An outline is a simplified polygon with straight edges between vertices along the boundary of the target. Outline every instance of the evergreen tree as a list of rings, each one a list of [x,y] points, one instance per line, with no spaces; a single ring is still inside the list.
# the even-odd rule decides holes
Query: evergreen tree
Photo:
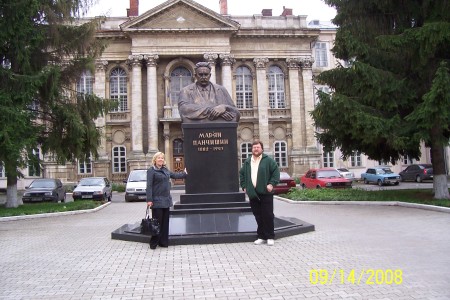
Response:
[[[342,149],[344,157],[350,156],[353,151],[360,151],[373,160],[384,160],[394,163],[404,156],[417,159],[421,155],[420,145],[423,141],[431,150],[431,155],[434,172],[434,186],[435,198],[449,199],[444,147],[449,145],[450,129],[450,2],[445,0],[373,1],[348,0],[324,0],[327,4],[336,8],[337,14],[333,21],[338,27],[335,44],[332,50],[336,57],[348,63],[344,66],[340,64],[334,69],[321,73],[318,77],[318,81],[331,87],[333,91],[331,94],[319,93],[320,102],[311,113],[316,125],[324,130],[317,135],[327,151],[338,147]]]
[[[4,166],[7,176],[7,207],[16,207],[23,203],[17,197],[17,178],[23,175],[19,172],[32,158],[33,149],[40,148],[43,154],[50,155],[59,163],[85,158],[92,153],[96,156],[101,134],[100,129],[95,126],[94,120],[108,110],[110,103],[93,95],[78,95],[74,89],[75,82],[82,72],[88,69],[93,70],[94,59],[103,51],[104,45],[95,39],[96,25],[94,22],[76,24],[77,19],[91,4],[91,0],[1,0],[0,8],[0,82],[0,161]]]

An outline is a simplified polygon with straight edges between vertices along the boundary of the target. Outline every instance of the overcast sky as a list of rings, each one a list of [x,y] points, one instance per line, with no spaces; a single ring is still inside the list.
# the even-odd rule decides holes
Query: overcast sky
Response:
[[[307,15],[308,21],[317,19],[323,21],[330,21],[336,14],[335,9],[328,6],[321,0],[228,0],[228,14],[233,15],[249,15],[260,14],[263,9],[272,9],[273,16],[280,16],[284,7],[293,9],[293,15]],[[130,0],[97,0],[97,4],[92,7],[88,13],[88,16],[93,16],[104,15],[113,17],[116,16],[126,16],[126,9],[129,8]],[[154,7],[166,1],[164,0],[139,0],[139,15]],[[197,0],[196,2],[216,12],[220,13],[219,0]]]

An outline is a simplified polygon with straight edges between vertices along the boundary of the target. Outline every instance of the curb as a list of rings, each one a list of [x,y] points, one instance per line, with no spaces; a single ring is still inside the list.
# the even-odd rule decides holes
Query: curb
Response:
[[[410,203],[395,201],[389,201],[385,202],[381,201],[296,201],[284,198],[277,196],[273,197],[278,200],[293,204],[301,204],[324,205],[365,205],[370,206],[368,205],[377,206],[398,206],[403,207],[420,209],[441,212],[450,213],[450,208],[421,204]]]
[[[42,214],[24,215],[19,216],[3,217],[0,218],[0,222],[13,221],[27,219],[43,218],[59,216],[73,215],[87,213],[91,213],[96,212],[102,209],[111,204],[111,201],[106,203],[93,209],[79,210],[63,212],[46,213]]]

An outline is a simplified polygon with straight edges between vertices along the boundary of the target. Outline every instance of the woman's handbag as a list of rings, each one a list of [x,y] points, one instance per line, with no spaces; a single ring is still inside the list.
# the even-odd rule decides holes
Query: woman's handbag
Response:
[[[153,236],[161,234],[160,233],[160,224],[158,220],[154,218],[150,218],[149,213],[149,206],[147,206],[146,214],[144,219],[142,219],[141,224],[141,233],[144,234]]]

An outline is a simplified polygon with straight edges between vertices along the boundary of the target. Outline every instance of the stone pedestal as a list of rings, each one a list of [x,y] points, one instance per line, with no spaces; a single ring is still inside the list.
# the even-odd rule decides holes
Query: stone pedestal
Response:
[[[245,194],[239,191],[239,185],[237,143],[237,128],[238,124],[235,122],[211,123],[186,123],[182,124],[184,139],[185,166],[189,175],[185,181],[185,188],[186,194],[180,195],[180,204],[176,205],[176,209],[191,207],[194,203],[196,208],[212,208],[216,206],[242,207],[245,202]]]

